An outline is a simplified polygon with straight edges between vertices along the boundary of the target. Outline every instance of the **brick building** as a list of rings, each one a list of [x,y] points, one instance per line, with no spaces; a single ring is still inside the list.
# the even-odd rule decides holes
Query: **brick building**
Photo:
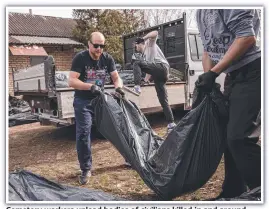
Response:
[[[74,40],[72,32],[76,25],[75,20],[68,18],[64,18],[18,13],[9,13],[9,20],[8,24],[9,28],[9,64],[8,68],[9,72],[9,91],[10,95],[14,95],[13,87],[12,70],[22,69],[31,66],[41,63],[48,55],[52,55],[54,57],[57,70],[70,70],[72,59],[78,49],[84,48],[84,45]]]

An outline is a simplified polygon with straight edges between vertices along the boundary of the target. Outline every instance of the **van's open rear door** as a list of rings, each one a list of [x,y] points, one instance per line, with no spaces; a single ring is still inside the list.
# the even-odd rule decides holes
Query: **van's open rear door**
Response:
[[[187,99],[186,100],[185,109],[190,109],[192,102],[193,92],[195,87],[195,83],[199,76],[200,75],[204,72],[202,64],[202,59],[203,51],[204,51],[200,35],[197,29],[190,29],[186,30],[188,31],[186,36],[187,48],[187,61],[189,68],[187,76],[187,85],[186,87],[187,91],[186,95]],[[221,74],[217,79],[216,82],[220,83],[221,85],[221,90],[223,91],[224,82],[225,76],[225,74]]]

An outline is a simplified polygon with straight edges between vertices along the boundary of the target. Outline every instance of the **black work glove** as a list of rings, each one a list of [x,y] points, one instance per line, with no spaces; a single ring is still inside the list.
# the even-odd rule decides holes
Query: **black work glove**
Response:
[[[92,93],[96,95],[100,95],[102,91],[100,87],[96,85],[92,85],[90,89],[91,93]]]
[[[215,84],[215,81],[219,74],[218,74],[214,72],[209,70],[209,71],[204,73],[198,77],[197,81],[195,83],[196,87],[203,90],[204,91],[211,92],[213,88],[214,82]]]
[[[121,87],[119,87],[114,90],[121,95],[123,98],[125,95],[125,93]]]

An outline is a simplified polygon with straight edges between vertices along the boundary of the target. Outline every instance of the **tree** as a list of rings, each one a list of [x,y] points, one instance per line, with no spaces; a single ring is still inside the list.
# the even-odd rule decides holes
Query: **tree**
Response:
[[[196,27],[195,12],[197,10],[193,9],[149,9],[147,10],[143,10],[144,22],[145,27],[152,27],[156,25],[162,24],[176,19],[181,18],[184,12],[186,13],[187,25],[189,27]]]
[[[77,25],[73,32],[74,32],[74,37],[79,41],[87,45],[87,43],[91,33],[95,31],[99,31],[105,35],[106,41],[106,50],[112,55],[116,62],[123,63],[123,44],[121,38],[123,34],[127,34],[135,31],[143,25],[143,20],[142,22],[143,15],[140,10],[130,9],[125,9],[121,10],[115,9],[73,9],[73,17],[76,21]]]
[[[144,10],[144,14],[146,25],[146,27],[151,27],[157,25],[173,20],[177,19],[182,14],[181,10],[171,9],[147,9],[149,10]]]

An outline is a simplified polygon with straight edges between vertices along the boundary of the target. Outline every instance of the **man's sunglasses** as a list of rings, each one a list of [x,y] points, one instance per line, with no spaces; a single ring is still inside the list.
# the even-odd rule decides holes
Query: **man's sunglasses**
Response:
[[[96,44],[90,43],[92,44],[95,49],[96,47],[96,49],[100,47],[102,49],[106,46],[101,44]]]

